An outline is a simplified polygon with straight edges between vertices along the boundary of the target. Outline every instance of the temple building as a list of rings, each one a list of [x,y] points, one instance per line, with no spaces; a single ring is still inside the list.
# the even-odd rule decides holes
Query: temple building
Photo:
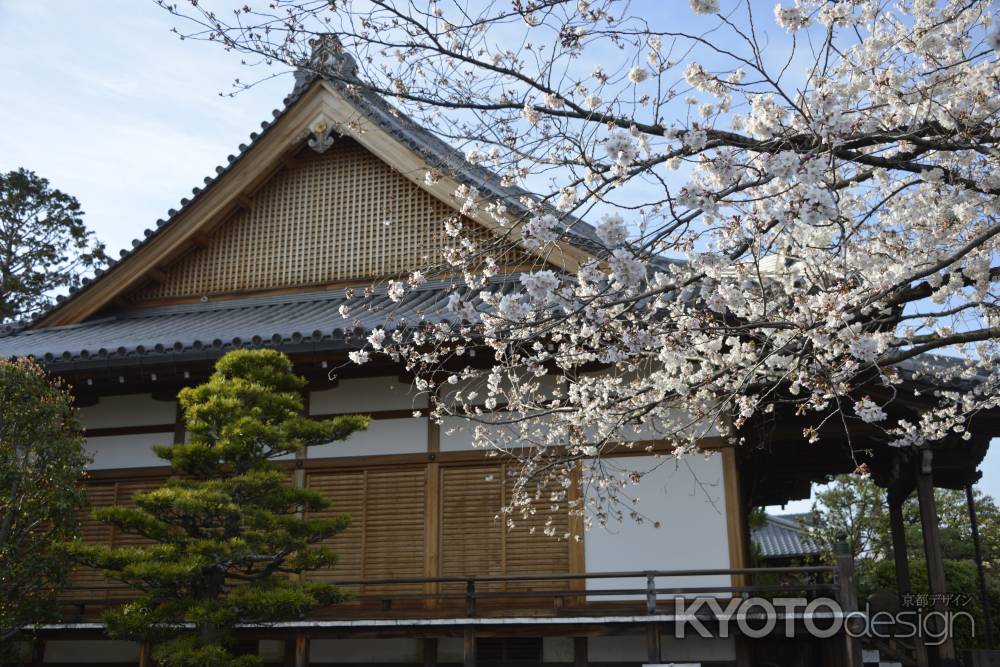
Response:
[[[477,188],[486,198],[507,200],[512,214],[524,213],[521,190],[508,187],[352,79],[357,68],[331,37],[317,40],[311,67],[297,72],[294,90],[241,148],[107,269],[30,322],[0,334],[0,357],[31,356],[72,386],[93,460],[84,483],[93,506],[128,504],[134,493],[161,485],[168,471],[150,447],[185,439],[175,396],[180,388],[206,381],[215,360],[231,349],[269,347],[286,352],[308,382],[304,396],[309,415],[370,414],[372,427],[342,443],[314,448],[304,457],[284,462],[294,483],[318,490],[353,521],[330,545],[341,557],[336,568],[308,575],[341,584],[357,597],[298,622],[245,630],[242,646],[272,664],[634,665],[668,663],[707,665],[794,664],[861,665],[861,647],[842,632],[823,638],[811,637],[798,617],[796,637],[751,638],[734,627],[726,636],[676,638],[676,597],[725,599],[766,593],[777,575],[799,597],[829,596],[855,608],[848,556],[834,565],[790,560],[768,570],[751,567],[750,509],[808,497],[811,486],[866,462],[898,519],[902,500],[916,491],[925,513],[925,545],[896,544],[900,592],[910,589],[905,550],[926,549],[932,590],[944,587],[932,488],[961,488],[975,481],[990,439],[1000,431],[997,415],[982,414],[969,425],[971,440],[947,439],[913,452],[892,448],[873,431],[857,433],[849,444],[831,428],[822,448],[805,446],[797,416],[778,411],[743,427],[749,445],[734,447],[715,437],[700,443],[708,456],[687,458],[684,466],[661,465],[640,484],[649,521],[586,531],[582,540],[558,540],[539,534],[541,516],[508,529],[494,518],[507,492],[504,460],[484,457],[461,424],[434,424],[405,370],[387,360],[340,368],[373,327],[384,325],[390,305],[384,282],[426,264],[444,244],[444,220],[456,216],[487,239],[499,226],[485,210],[463,213],[453,193],[461,184]],[[142,647],[106,638],[98,613],[129,598],[130,591],[99,573],[80,569],[65,594],[63,621],[36,630],[35,662],[58,665],[147,663]],[[451,280],[442,275],[391,309],[398,323],[443,318]],[[594,253],[593,230],[582,222],[544,258],[555,269],[569,271]],[[85,540],[112,545],[142,543],[86,516],[82,528]],[[915,645],[905,664],[943,664],[953,656],[945,644],[929,652]],[[539,259],[526,247],[502,269],[512,274]],[[579,529],[580,516],[555,517],[561,533]],[[918,390],[922,381],[915,372],[898,391]],[[639,469],[651,454],[622,452]],[[792,528],[777,521],[771,534],[785,540]],[[696,468],[699,490],[693,493],[688,464]],[[339,308],[363,303],[344,319]]]

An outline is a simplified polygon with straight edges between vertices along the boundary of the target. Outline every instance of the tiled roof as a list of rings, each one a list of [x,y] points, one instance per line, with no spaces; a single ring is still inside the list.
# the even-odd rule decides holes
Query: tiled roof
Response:
[[[78,324],[15,332],[0,337],[0,358],[31,355],[52,368],[121,365],[146,362],[212,359],[233,348],[266,346],[289,351],[326,351],[361,348],[368,331],[380,326],[393,329],[403,326],[414,327],[425,321],[438,322],[447,319],[446,301],[453,290],[450,282],[430,282],[411,292],[400,303],[393,303],[380,288],[367,298],[358,289],[354,295],[343,289],[125,310]],[[339,308],[346,304],[351,310],[347,319],[340,316]]]
[[[52,306],[34,315],[30,320],[14,324],[0,325],[0,331],[28,327],[59,308],[64,303],[92,285],[123,262],[171,224],[176,217],[213,186],[242,158],[311,87],[316,80],[324,79],[341,90],[368,119],[425,159],[432,168],[448,173],[461,183],[477,188],[484,197],[504,200],[512,213],[520,216],[529,212],[520,199],[532,195],[523,189],[502,185],[496,174],[484,168],[469,164],[462,153],[410,119],[388,103],[378,93],[359,86],[350,86],[320,74],[321,69],[299,69],[296,73],[296,83],[291,94],[284,99],[282,107],[272,111],[273,120],[261,122],[261,131],[249,134],[249,143],[239,145],[237,154],[227,156],[227,164],[216,166],[214,175],[205,176],[202,187],[192,188],[192,198],[181,198],[178,209],[169,209],[166,218],[157,220],[155,226],[144,230],[142,237],[132,240],[130,248],[120,250],[119,258],[103,269],[96,272],[93,279],[85,278],[82,285],[70,289],[69,295],[60,295]],[[568,227],[567,241],[589,252],[599,251],[602,247],[592,226],[572,216],[557,214],[565,219]],[[336,41],[332,35],[326,37]]]
[[[820,548],[816,541],[809,537],[802,525],[802,521],[809,516],[804,514],[773,515],[767,514],[764,525],[753,530],[752,539],[764,558],[790,558],[816,556],[820,554]]]

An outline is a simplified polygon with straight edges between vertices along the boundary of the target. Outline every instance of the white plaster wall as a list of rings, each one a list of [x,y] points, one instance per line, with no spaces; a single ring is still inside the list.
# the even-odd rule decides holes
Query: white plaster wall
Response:
[[[730,568],[721,454],[707,457],[687,456],[682,458],[642,456],[616,458],[609,461],[625,470],[648,471],[638,486],[628,486],[627,491],[632,498],[638,498],[637,508],[646,517],[641,524],[626,517],[622,523],[610,521],[606,529],[595,524],[585,535],[585,564],[587,572],[702,569]],[[656,582],[659,587],[730,586],[730,577],[723,575],[716,576],[661,578]],[[587,581],[589,589],[637,588],[645,585],[643,578],[629,579],[598,579]],[[625,599],[629,597],[591,596],[592,600]]]
[[[366,456],[395,454],[418,453],[427,452],[428,422],[425,417],[417,418],[410,417],[398,419],[372,420],[367,430],[353,433],[344,441],[309,448],[307,455],[309,459],[335,457]]]
[[[311,392],[309,408],[311,414],[345,413],[387,410],[416,410],[425,409],[428,405],[426,395],[417,396],[415,390],[410,384],[400,383],[396,377],[375,377],[371,378],[345,379],[340,381],[336,387]]]
[[[46,640],[43,663],[134,663],[138,661],[139,655],[139,647],[137,643],[124,641],[100,640]]]
[[[151,448],[156,445],[170,445],[173,440],[173,433],[165,432],[163,433],[93,437],[86,440],[85,449],[94,458],[88,468],[94,470],[105,469],[162,466],[168,465],[166,461],[157,457]]]
[[[141,426],[157,424],[173,424],[176,418],[176,402],[154,400],[150,394],[133,394],[129,395],[109,396],[102,397],[96,405],[80,408],[79,413],[80,420],[84,428],[103,428]]]
[[[310,662],[315,663],[407,663],[422,662],[422,650],[418,640],[405,638],[381,638],[377,639],[318,639],[310,641]]]
[[[440,447],[441,451],[461,451],[474,449],[472,443],[474,429],[474,425],[466,419],[459,417],[445,417],[440,428]]]

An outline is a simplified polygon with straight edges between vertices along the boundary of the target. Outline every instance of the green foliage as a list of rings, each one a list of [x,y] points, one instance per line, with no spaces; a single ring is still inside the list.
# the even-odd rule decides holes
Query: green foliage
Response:
[[[83,507],[84,497],[78,486],[86,461],[82,431],[76,419],[73,399],[65,387],[47,377],[42,369],[29,360],[0,360],[0,644],[26,626],[52,617],[54,592],[63,582],[69,560],[57,545],[76,536],[77,512]]]
[[[109,259],[102,245],[84,225],[79,202],[73,197],[51,187],[48,181],[23,168],[0,175],[0,321],[22,319],[49,304],[53,291],[79,285],[85,272],[105,266]]]
[[[157,454],[171,464],[173,475],[163,488],[135,496],[135,506],[99,509],[96,516],[126,532],[145,536],[157,544],[143,548],[114,548],[76,543],[71,548],[77,560],[100,568],[143,593],[138,599],[104,615],[112,637],[153,643],[153,658],[166,667],[243,667],[257,663],[255,656],[235,656],[230,652],[236,625],[300,619],[313,608],[340,602],[345,596],[331,585],[298,581],[296,574],[334,564],[337,556],[319,543],[345,529],[349,517],[303,518],[303,513],[326,509],[330,503],[314,491],[288,485],[288,474],[273,463],[275,458],[346,437],[368,425],[368,417],[346,416],[320,421],[303,417],[300,393],[304,381],[294,374],[289,359],[274,350],[234,351],[219,360],[208,383],[179,392],[190,442],[156,448]]]
[[[846,534],[855,556],[858,592],[861,600],[878,591],[897,591],[886,492],[867,479],[852,475],[837,478],[826,488],[817,492],[809,528],[818,540],[829,547],[840,533]],[[951,610],[968,612],[976,619],[977,637],[981,642],[985,637],[985,621],[982,611],[969,514],[965,492],[958,490],[934,489],[948,592],[968,602],[963,606],[952,606]],[[987,595],[994,618],[994,636],[1000,636],[1000,579],[994,575],[1000,564],[1000,511],[994,499],[976,490],[974,494],[987,583]],[[913,593],[928,593],[928,585],[918,501],[914,494],[902,506]],[[960,649],[977,645],[967,625],[957,625],[956,644]]]

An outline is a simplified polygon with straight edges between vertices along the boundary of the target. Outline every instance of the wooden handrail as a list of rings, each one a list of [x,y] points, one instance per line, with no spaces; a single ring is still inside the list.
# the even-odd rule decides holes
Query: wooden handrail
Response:
[[[555,600],[571,598],[583,599],[616,596],[628,596],[644,600],[646,614],[657,614],[657,597],[671,595],[677,596],[770,593],[778,592],[829,593],[840,597],[843,593],[837,566],[790,566],[786,567],[726,568],[691,570],[659,570],[540,574],[349,579],[328,582],[339,587],[361,587],[441,584],[462,584],[460,590],[424,592],[364,592],[352,598],[361,601],[379,601],[388,606],[394,600],[441,600],[464,601],[465,617],[476,617],[478,600],[529,599],[545,598]],[[780,583],[742,586],[714,585],[667,587],[658,584],[658,579],[743,575],[755,574],[803,575],[834,574],[832,583],[822,583],[810,576],[800,583]],[[546,588],[521,590],[481,590],[483,584],[607,580],[609,579],[641,579],[642,583],[632,587],[565,589]],[[122,591],[123,586],[111,586],[71,588],[67,591]],[[109,604],[125,602],[129,598],[107,599],[94,601]],[[66,599],[66,603],[74,603],[74,599]]]

